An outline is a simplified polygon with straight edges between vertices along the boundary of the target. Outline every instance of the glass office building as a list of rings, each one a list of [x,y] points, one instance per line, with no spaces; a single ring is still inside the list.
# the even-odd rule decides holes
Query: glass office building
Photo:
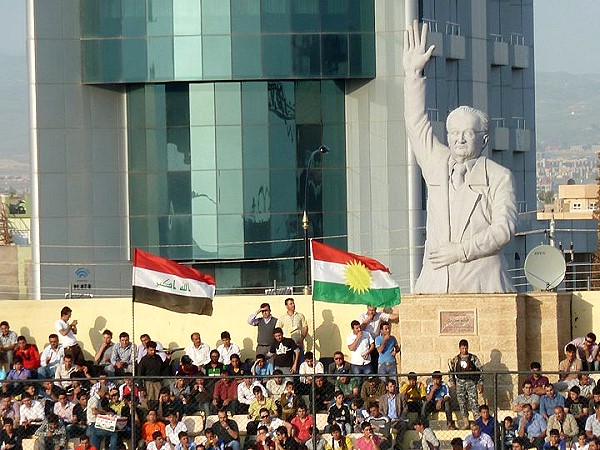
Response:
[[[406,21],[417,17],[432,24],[432,37],[439,49],[429,74],[428,108],[441,135],[447,109],[468,102],[507,120],[497,121],[490,156],[517,171],[521,203],[534,202],[528,190],[535,182],[533,115],[532,19],[531,1],[522,0],[509,7],[499,0],[468,3],[403,0],[148,0],[29,0],[29,21],[33,124],[34,207],[33,222],[35,296],[50,297],[77,291],[119,296],[130,294],[131,248],[138,247],[214,274],[221,292],[260,292],[271,285],[301,287],[304,283],[302,210],[309,211],[310,234],[331,245],[372,256],[389,265],[404,291],[409,291],[422,259],[424,192],[409,151],[403,126],[402,71],[402,35]],[[323,144],[331,150],[327,155],[317,155],[309,168],[309,156]]]

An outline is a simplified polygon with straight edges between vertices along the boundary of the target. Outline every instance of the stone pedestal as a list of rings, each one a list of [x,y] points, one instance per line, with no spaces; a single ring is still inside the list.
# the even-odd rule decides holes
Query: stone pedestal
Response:
[[[496,372],[511,371],[527,371],[531,361],[539,361],[545,370],[557,371],[559,360],[563,358],[562,346],[571,339],[570,312],[571,295],[565,294],[537,292],[525,294],[459,294],[437,295],[404,295],[398,309],[400,319],[392,333],[401,339],[401,355],[400,372],[405,373],[412,371],[422,374],[430,373],[436,369],[447,373],[449,360],[458,353],[458,341],[463,338],[468,340],[470,352],[479,357],[486,371]],[[507,375],[498,376],[498,406],[505,409],[509,404],[510,398],[518,392],[520,383],[525,376]],[[486,376],[486,401],[494,406],[493,390],[494,376]]]

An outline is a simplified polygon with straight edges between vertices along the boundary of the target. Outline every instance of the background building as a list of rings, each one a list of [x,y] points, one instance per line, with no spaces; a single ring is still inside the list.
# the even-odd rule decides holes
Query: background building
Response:
[[[33,189],[32,220],[34,291],[38,297],[53,297],[76,291],[98,295],[128,295],[131,286],[130,251],[136,246],[215,274],[221,292],[253,292],[274,284],[300,287],[304,282],[301,211],[308,208],[312,236],[323,237],[326,243],[375,257],[389,266],[404,292],[410,290],[419,272],[423,248],[425,191],[404,132],[402,47],[404,24],[418,18],[431,24],[431,41],[437,45],[434,61],[428,67],[428,108],[439,138],[443,140],[446,112],[464,103],[489,112],[492,126],[488,156],[514,170],[520,212],[536,210],[534,128],[533,1],[335,0],[84,0],[29,0],[29,57],[31,84]],[[516,238],[506,249],[509,266],[520,267],[528,249],[527,234]],[[309,155],[322,144],[332,149],[307,170]],[[535,216],[524,214],[521,226],[527,230]]]

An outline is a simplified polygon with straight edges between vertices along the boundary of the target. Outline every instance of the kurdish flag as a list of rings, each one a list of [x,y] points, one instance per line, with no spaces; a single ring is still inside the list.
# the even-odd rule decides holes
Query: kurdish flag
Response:
[[[213,309],[212,302],[216,288],[215,282],[212,276],[200,272],[190,267],[184,266],[172,261],[135,248],[133,266],[133,301],[163,308],[182,313],[192,313],[211,316]]]
[[[400,290],[398,284],[392,279],[389,269],[376,260],[340,250],[312,240],[312,262],[313,300],[336,303],[353,304],[365,304],[375,307],[390,307],[400,303]]]

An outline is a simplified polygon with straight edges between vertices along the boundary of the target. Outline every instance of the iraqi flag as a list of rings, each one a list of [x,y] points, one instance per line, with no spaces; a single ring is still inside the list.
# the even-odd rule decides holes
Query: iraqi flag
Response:
[[[312,260],[313,300],[347,304],[365,304],[375,307],[390,307],[400,303],[400,290],[398,284],[392,279],[389,269],[376,260],[340,250],[312,240]]]
[[[143,303],[181,313],[192,313],[211,316],[213,310],[212,303],[216,287],[213,277],[202,273],[194,269],[138,249],[134,249],[133,277],[132,281],[133,289],[133,302]]]

